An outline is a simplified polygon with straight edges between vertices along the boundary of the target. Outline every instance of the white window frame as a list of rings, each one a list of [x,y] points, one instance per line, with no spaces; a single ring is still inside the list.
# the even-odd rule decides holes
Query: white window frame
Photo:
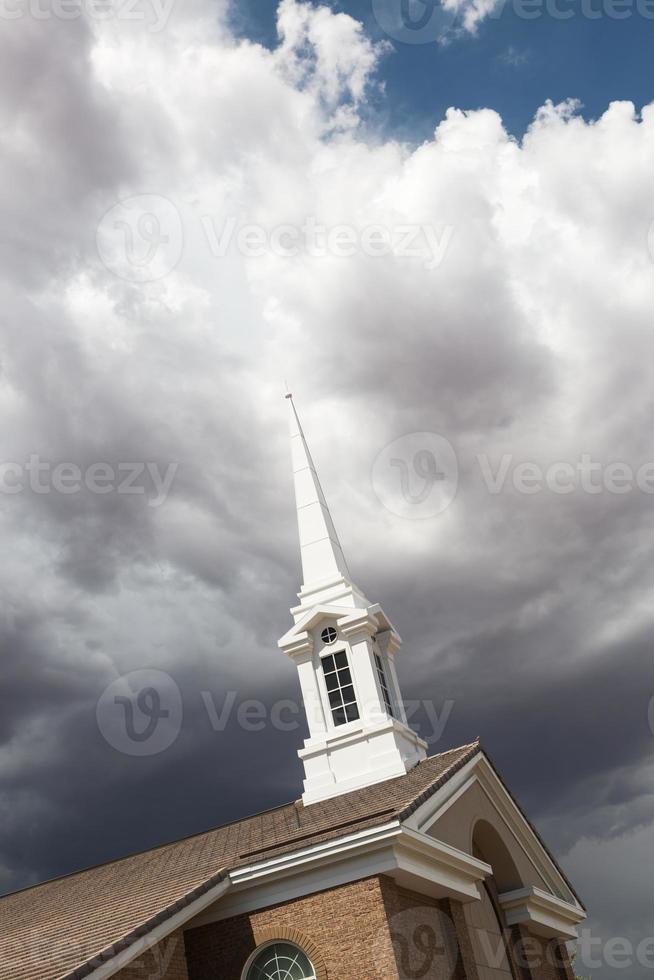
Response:
[[[320,691],[323,698],[324,711],[330,731],[346,732],[349,726],[355,726],[361,724],[361,702],[351,661],[351,653],[347,645],[337,646],[325,646],[320,652],[318,658],[318,667]],[[351,684],[354,690],[355,702],[358,713],[358,718],[338,724],[334,721],[333,711],[329,696],[323,662],[327,657],[334,657],[339,653],[345,654],[347,661],[347,668],[350,674]]]

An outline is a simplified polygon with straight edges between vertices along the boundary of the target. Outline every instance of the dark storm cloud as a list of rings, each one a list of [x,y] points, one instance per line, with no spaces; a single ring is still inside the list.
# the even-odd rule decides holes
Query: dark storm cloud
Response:
[[[569,852],[582,896],[586,880],[597,890],[595,844],[607,847],[626,881],[635,865],[629,837],[651,831],[648,706],[651,695],[651,494],[519,493],[511,482],[515,465],[577,460],[582,453],[637,466],[654,456],[650,434],[653,274],[642,216],[654,211],[646,141],[652,126],[617,105],[596,128],[569,119],[569,109],[546,108],[521,147],[507,138],[495,113],[449,114],[433,141],[416,150],[356,132],[356,107],[377,54],[355,30],[339,37],[339,66],[330,62],[332,20],[323,17],[313,32],[314,57],[302,65],[307,11],[286,4],[286,43],[274,54],[222,35],[214,3],[179,8],[160,35],[128,24],[12,22],[2,36],[0,111],[8,133],[0,167],[4,233],[0,325],[0,460],[21,465],[34,453],[51,465],[142,464],[176,468],[164,500],[152,507],[152,494],[33,492],[1,496],[0,880],[6,889],[180,836],[299,795],[301,729],[248,731],[233,713],[222,730],[214,731],[202,692],[220,709],[228,695],[271,704],[298,695],[296,672],[276,648],[300,583],[283,399],[284,377],[295,387],[306,429],[355,579],[387,611],[405,639],[398,665],[405,697],[454,707],[435,750],[479,736],[559,853]],[[216,259],[205,232],[210,218],[218,235],[230,215],[264,230],[314,220],[354,228],[392,221],[452,227],[451,243],[439,268],[394,257],[265,254],[249,260],[234,247]],[[399,516],[377,498],[373,461],[385,446],[413,432],[439,432],[451,442],[459,462],[459,494],[446,512],[421,521]],[[185,720],[173,745],[151,758],[132,758],[109,745],[95,717],[98,700],[115,679],[138,669],[165,671],[181,691]],[[140,284],[103,266],[95,244],[98,225],[119,199],[158,194],[180,214],[184,241],[177,266],[161,279]],[[602,929],[641,929],[640,896],[597,913]],[[507,485],[490,493],[478,459],[485,454],[494,473],[506,452],[512,457]],[[415,718],[428,732],[434,718],[424,704]]]

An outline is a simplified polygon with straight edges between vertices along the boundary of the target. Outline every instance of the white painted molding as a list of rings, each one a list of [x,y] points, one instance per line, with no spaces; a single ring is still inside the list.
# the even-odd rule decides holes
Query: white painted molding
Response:
[[[474,784],[478,783],[515,841],[546,883],[553,896],[569,903],[583,914],[583,910],[559,869],[510,795],[481,749],[478,753],[418,810],[408,821],[408,825],[424,832],[429,831],[445,812]]]
[[[305,636],[321,620],[338,620],[342,617],[346,617],[352,612],[351,608],[320,603],[305,611],[297,621],[284,635],[278,642],[278,647],[286,652],[286,648],[294,643],[298,636]]]
[[[447,779],[446,783],[426,800],[404,824],[408,827],[426,833],[432,826],[461,795],[464,787],[468,788],[477,778],[475,772],[482,754],[480,749],[461,769]]]
[[[436,897],[451,897],[463,902],[479,900],[478,883],[492,873],[490,866],[449,845],[403,827],[396,819],[384,825],[348,835],[335,841],[325,842],[291,853],[236,869],[230,876],[233,887],[226,899],[204,913],[190,927],[195,927],[331,888],[377,874],[385,874],[396,879],[398,883],[420,893]]]
[[[577,938],[577,925],[586,918],[585,913],[576,905],[566,902],[535,887],[531,886],[499,895],[499,902],[504,911],[508,925],[523,924],[533,933],[550,938],[559,938],[566,941]]]
[[[487,864],[445,843],[410,829],[403,827],[395,851],[398,862],[398,873],[394,875],[400,884],[405,883],[412,889],[438,897],[451,897],[463,902],[478,900],[481,896],[477,885],[492,874],[492,868]]]
[[[272,875],[279,876],[295,873],[298,869],[328,862],[353,850],[359,851],[373,849],[381,843],[398,836],[401,831],[400,821],[394,820],[379,827],[371,828],[330,841],[312,845],[293,852],[259,862],[237,869],[231,873],[230,878],[234,886],[257,882]]]

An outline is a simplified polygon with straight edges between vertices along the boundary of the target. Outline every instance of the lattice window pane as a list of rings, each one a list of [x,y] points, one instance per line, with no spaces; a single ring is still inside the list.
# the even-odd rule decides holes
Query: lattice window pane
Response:
[[[375,653],[375,661],[380,689],[385,707],[387,712],[391,717],[395,717],[395,713],[386,676],[383,662],[379,654]]]
[[[308,957],[299,947],[289,943],[280,942],[268,945],[257,955],[248,970],[246,980],[315,980],[315,971]]]
[[[341,651],[322,657],[322,666],[334,725],[338,726],[359,719],[359,712],[350,669],[345,651]]]

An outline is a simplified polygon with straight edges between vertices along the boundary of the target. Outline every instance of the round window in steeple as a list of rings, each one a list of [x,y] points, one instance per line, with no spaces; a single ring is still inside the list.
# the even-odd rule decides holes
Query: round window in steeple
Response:
[[[324,629],[321,633],[321,639],[325,645],[329,645],[333,644],[336,640],[338,635],[336,630],[333,626],[329,626]]]
[[[316,974],[314,968],[306,954],[296,945],[286,942],[275,942],[266,946],[257,953],[246,969],[245,980],[316,980]]]

